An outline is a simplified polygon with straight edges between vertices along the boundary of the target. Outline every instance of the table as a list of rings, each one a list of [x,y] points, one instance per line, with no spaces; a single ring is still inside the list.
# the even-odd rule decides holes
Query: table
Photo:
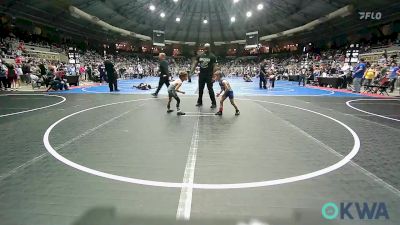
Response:
[[[66,78],[68,84],[71,85],[79,86],[79,76],[68,76],[64,77]]]
[[[329,85],[335,88],[338,88],[342,86],[343,84],[343,79],[338,77],[317,77],[319,86],[327,86]]]
[[[289,81],[299,81],[300,77],[299,75],[289,75],[288,77]]]

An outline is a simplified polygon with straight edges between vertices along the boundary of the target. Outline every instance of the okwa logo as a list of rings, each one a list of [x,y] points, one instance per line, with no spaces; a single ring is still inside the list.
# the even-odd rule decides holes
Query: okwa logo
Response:
[[[340,219],[343,220],[347,219],[351,220],[355,219],[366,220],[389,220],[389,214],[387,210],[386,204],[382,202],[377,202],[369,203],[365,202],[361,203],[357,202],[342,202],[339,206],[333,202],[329,202],[324,204],[321,211],[322,213],[322,217],[328,220]]]
[[[369,20],[367,19],[376,20],[380,20],[382,17],[382,13],[380,12],[359,12],[360,18],[360,20]]]

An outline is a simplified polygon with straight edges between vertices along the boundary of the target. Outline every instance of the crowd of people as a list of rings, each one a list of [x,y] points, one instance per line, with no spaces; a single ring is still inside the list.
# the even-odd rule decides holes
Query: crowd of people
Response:
[[[55,60],[47,60],[24,55],[26,43],[14,37],[7,37],[0,40],[0,51],[1,58],[0,65],[0,90],[18,90],[22,83],[32,83],[32,88],[37,84],[43,84],[51,90],[61,90],[68,89],[66,83],[65,76],[79,76],[81,80],[100,82],[108,81],[107,74],[104,63],[105,59],[103,54],[92,50],[80,52],[79,64],[72,64]],[[322,51],[302,53],[279,56],[252,56],[229,59],[225,58],[217,58],[217,65],[224,77],[242,77],[245,81],[250,82],[257,77],[260,77],[260,88],[267,88],[266,82],[272,89],[276,79],[287,79],[294,75],[300,75],[299,85],[311,82],[318,77],[341,77],[345,80],[351,82],[354,73],[357,69],[345,62],[346,54],[346,48]],[[108,58],[113,63],[117,78],[128,79],[152,76],[158,76],[159,72],[158,59],[152,55],[130,54],[117,54]],[[372,64],[365,63],[367,73],[362,76],[362,83],[371,84],[380,80],[384,77],[390,79],[390,91],[393,91],[397,77],[391,72],[397,65],[398,55],[389,55],[385,52],[377,62]],[[189,72],[193,59],[184,57],[173,58],[166,58],[172,76],[177,76],[180,70]],[[48,44],[29,42],[28,45],[39,45],[53,49],[59,48]],[[370,45],[366,47],[362,47],[364,51],[369,51]],[[199,73],[199,68],[195,69],[194,73]]]

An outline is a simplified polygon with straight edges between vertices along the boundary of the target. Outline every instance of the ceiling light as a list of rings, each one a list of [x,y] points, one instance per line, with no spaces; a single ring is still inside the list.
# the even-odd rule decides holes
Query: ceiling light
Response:
[[[208,22],[207,18],[206,20],[205,18],[203,21],[204,24],[207,24]]]
[[[230,20],[232,23],[236,21],[236,19],[233,15],[230,19]]]
[[[149,8],[152,12],[153,11],[155,10],[155,6],[154,5],[150,5]]]
[[[257,9],[260,10],[264,9],[263,8],[263,4],[261,3],[257,5]]]
[[[252,12],[250,11],[249,10],[246,14],[247,17],[251,17],[252,16]]]
[[[176,22],[180,22],[181,18],[180,20],[180,17],[176,17]]]
[[[233,0],[234,4],[235,3],[239,2],[239,0]]]
[[[178,2],[178,0],[173,0],[174,2]]]
[[[164,18],[165,17],[165,13],[161,12],[163,13],[160,13],[160,17]]]

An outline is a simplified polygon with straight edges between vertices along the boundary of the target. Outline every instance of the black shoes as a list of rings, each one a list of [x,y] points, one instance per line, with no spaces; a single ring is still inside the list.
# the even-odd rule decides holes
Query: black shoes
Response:
[[[223,112],[221,111],[217,111],[219,112],[215,113],[215,115],[222,116]],[[235,114],[236,116],[240,115],[240,111],[238,110],[237,109]]]
[[[222,116],[223,112],[222,114],[222,111],[217,111],[219,112],[215,113],[215,115]]]
[[[150,94],[154,97],[155,97],[159,96],[155,93]]]
[[[186,113],[179,111],[177,113],[178,116],[186,115]]]
[[[178,111],[177,114],[179,116],[185,115],[187,114],[181,111]],[[173,112],[174,112],[174,110],[168,109],[167,112],[169,114]]]

